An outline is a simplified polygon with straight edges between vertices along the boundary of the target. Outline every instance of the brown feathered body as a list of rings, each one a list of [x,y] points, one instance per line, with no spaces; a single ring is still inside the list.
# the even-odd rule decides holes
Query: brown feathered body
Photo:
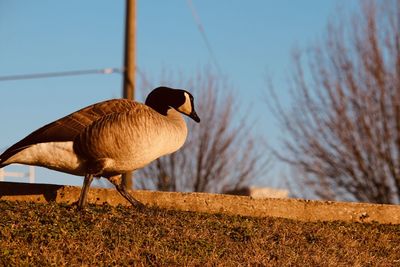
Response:
[[[107,177],[138,169],[159,157],[176,151],[184,144],[187,134],[186,124],[180,113],[174,109],[169,109],[166,116],[143,104],[124,99],[115,99],[98,103],[80,110],[42,127],[8,149],[0,157],[0,168],[13,163],[17,163],[40,166],[76,175],[83,175],[91,173],[98,177],[102,176]]]

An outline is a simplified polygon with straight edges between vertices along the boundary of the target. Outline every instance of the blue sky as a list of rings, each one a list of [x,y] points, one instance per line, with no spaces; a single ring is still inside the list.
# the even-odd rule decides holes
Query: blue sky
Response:
[[[305,0],[301,1],[287,0],[256,0],[250,1],[228,0],[194,0],[193,2],[222,71],[239,94],[244,105],[252,104],[253,108],[252,116],[258,120],[260,133],[265,134],[272,144],[276,141],[276,137],[280,134],[278,126],[269,113],[263,100],[267,70],[272,77],[280,95],[286,97],[286,78],[290,70],[290,56],[292,48],[306,46],[321,36],[329,19],[333,19],[338,7],[348,11],[357,1],[335,0]],[[124,11],[125,1],[119,0],[54,1],[46,0],[36,1],[0,0],[0,76],[35,73],[120,67],[123,63]],[[0,152],[39,127],[80,108],[99,101],[121,96],[121,74],[112,74],[0,82]],[[193,18],[187,0],[137,0],[137,65],[141,71],[152,77],[158,77],[163,70],[192,75],[199,69],[212,63],[210,55]],[[36,182],[71,184],[81,184],[81,178],[38,169]],[[137,88],[139,95],[144,88]]]

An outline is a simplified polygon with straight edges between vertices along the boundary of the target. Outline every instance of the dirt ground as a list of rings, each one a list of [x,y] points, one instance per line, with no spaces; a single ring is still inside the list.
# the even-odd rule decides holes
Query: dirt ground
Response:
[[[124,206],[112,207],[108,205],[97,206],[92,204],[84,211],[78,211],[70,205],[52,203],[46,204],[0,201],[0,266],[52,265],[61,266],[87,265],[92,266],[110,265],[129,266],[164,266],[168,265],[191,266],[331,266],[400,266],[400,225],[387,225],[375,223],[307,222],[276,218],[257,218],[188,212],[171,211],[155,208],[149,208],[139,211]]]

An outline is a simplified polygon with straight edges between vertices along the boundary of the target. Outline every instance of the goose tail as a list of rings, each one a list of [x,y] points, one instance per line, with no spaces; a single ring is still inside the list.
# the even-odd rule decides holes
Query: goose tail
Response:
[[[0,169],[8,165],[10,164],[5,163],[6,159],[4,156],[4,152],[3,154],[0,154]]]
[[[0,158],[0,169],[6,166],[8,164],[4,164],[3,160]]]

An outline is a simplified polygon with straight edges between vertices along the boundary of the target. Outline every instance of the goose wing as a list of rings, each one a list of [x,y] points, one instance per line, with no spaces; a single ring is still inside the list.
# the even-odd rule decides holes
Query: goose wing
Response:
[[[3,162],[20,151],[34,144],[50,142],[56,142],[73,141],[78,134],[80,133],[89,125],[100,118],[109,114],[124,112],[128,111],[138,105],[136,102],[125,99],[115,99],[111,100],[100,102],[84,108],[46,125],[33,132],[9,148],[0,156],[0,168],[2,167],[1,163]]]
[[[74,141],[74,151],[79,157],[91,160],[102,159],[111,159],[113,164],[114,171],[123,170],[127,171],[136,169],[163,155],[174,152],[183,145],[187,135],[187,129],[186,124],[180,113],[174,110],[167,117],[161,114],[144,104],[138,104],[137,106],[128,111],[119,113],[109,114],[97,120],[87,127],[78,135]],[[108,168],[112,165],[105,164]]]
[[[150,136],[149,131],[156,131],[163,126],[161,117],[162,115],[158,113],[151,108],[143,104],[138,104],[129,110],[116,113],[106,114],[86,127],[74,140],[74,151],[80,156],[84,158],[95,158],[114,157],[123,154],[127,154],[126,150],[136,143],[141,142],[146,138]]]

